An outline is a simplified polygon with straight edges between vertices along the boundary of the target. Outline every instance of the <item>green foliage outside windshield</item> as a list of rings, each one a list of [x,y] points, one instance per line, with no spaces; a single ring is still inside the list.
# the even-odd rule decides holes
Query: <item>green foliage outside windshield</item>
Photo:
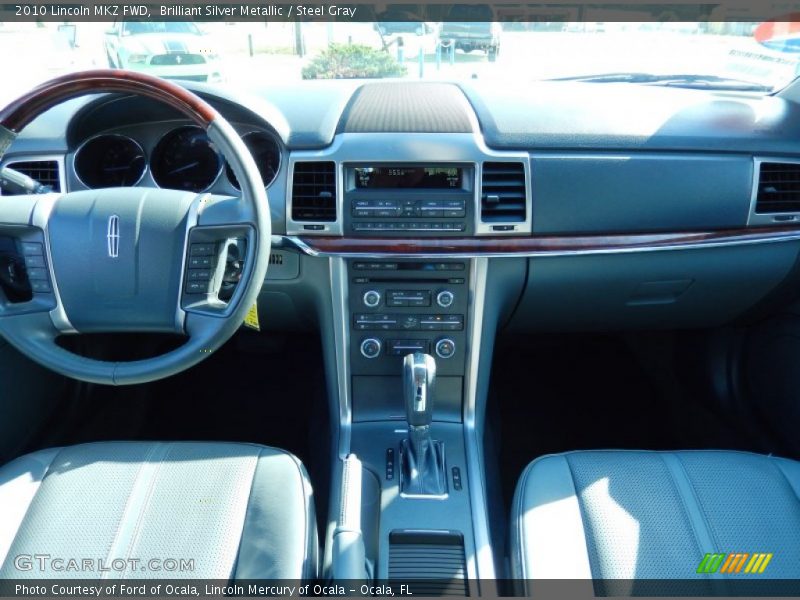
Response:
[[[405,76],[407,69],[386,51],[363,45],[333,44],[322,52],[303,68],[301,76],[305,79],[342,79],[400,77]]]

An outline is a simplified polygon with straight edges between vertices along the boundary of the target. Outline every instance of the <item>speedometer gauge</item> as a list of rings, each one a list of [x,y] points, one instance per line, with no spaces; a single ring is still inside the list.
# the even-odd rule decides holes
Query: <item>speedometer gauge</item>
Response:
[[[259,171],[265,187],[267,187],[272,183],[276,176],[280,166],[281,156],[281,149],[279,144],[275,137],[265,132],[255,131],[247,134],[242,137],[245,144],[251,153]],[[226,174],[230,182],[237,190],[240,189],[239,183],[230,165],[226,163]]]
[[[154,150],[151,165],[152,174],[156,183],[162,188],[199,192],[207,190],[218,177],[222,166],[222,160],[204,130],[195,126],[186,126],[172,130],[161,139]]]
[[[146,170],[146,161],[143,149],[137,142],[130,138],[120,135],[104,134],[90,139],[77,150],[74,161],[74,167],[76,175],[84,185],[92,189],[127,186],[134,186],[140,181]]]

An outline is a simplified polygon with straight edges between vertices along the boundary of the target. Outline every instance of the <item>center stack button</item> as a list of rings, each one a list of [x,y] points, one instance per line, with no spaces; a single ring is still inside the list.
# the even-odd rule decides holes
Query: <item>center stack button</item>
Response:
[[[362,300],[365,306],[370,308],[374,308],[380,305],[381,301],[381,295],[379,291],[373,290],[367,290],[363,295]]]
[[[439,306],[443,308],[449,308],[453,303],[455,298],[453,293],[449,290],[445,290],[439,292],[436,297],[436,301]]]
[[[363,340],[360,347],[361,354],[366,358],[371,359],[378,357],[381,351],[381,342],[374,338],[368,338]]]

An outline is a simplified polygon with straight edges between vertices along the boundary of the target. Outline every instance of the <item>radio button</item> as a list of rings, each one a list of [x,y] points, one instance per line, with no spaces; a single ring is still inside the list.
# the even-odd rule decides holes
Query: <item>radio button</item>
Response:
[[[454,302],[455,298],[454,294],[448,290],[443,290],[436,295],[436,301],[439,306],[443,308],[448,308],[452,306]]]
[[[442,326],[442,330],[449,331],[458,331],[463,330],[463,315],[446,315],[443,320]]]
[[[408,316],[402,320],[401,325],[402,329],[411,330],[418,330],[420,323],[418,318],[414,316]]]
[[[451,358],[455,353],[455,343],[451,340],[447,338],[443,338],[436,343],[435,348],[435,352],[440,358],[447,359]]]
[[[370,290],[365,292],[362,298],[364,305],[370,308],[374,308],[380,305],[381,301],[381,295],[378,291],[374,290]]]
[[[420,318],[420,323],[421,329],[425,331],[442,331],[442,319],[441,315],[427,315]]]
[[[377,358],[380,354],[381,350],[381,342],[374,338],[368,338],[363,340],[360,346],[360,351],[362,355],[366,358],[371,359]]]
[[[417,352],[428,353],[429,349],[429,342],[426,340],[399,339],[397,340],[387,340],[387,353],[390,355],[399,356],[403,356],[410,353]]]

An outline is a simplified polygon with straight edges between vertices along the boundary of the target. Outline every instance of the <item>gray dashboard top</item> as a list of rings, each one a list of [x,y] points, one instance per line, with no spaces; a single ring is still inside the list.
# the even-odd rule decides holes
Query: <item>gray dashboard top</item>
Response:
[[[778,97],[647,86],[623,83],[609,84],[564,82],[542,82],[512,86],[500,86],[477,82],[462,86],[478,116],[487,145],[492,147],[536,150],[557,149],[652,150],[790,153],[797,152],[800,138],[800,106]]]
[[[778,97],[631,85],[564,82],[541,82],[506,85],[477,81],[458,84],[473,108],[487,145],[496,149],[620,151],[628,150],[796,154],[800,137],[800,106]],[[184,85],[224,108],[236,105],[269,124],[282,138],[288,149],[310,150],[328,147],[347,122],[348,109],[361,86],[379,85],[384,96],[395,85],[405,96],[417,86],[426,91],[431,83],[399,81],[366,82],[353,80],[292,82],[239,90],[225,86],[219,87],[188,83]],[[24,130],[11,152],[63,152],[67,124],[89,100],[85,98],[56,107]],[[391,114],[392,104],[373,102],[367,106],[359,105],[359,131],[401,131]],[[451,93],[442,104],[441,123],[460,129],[464,122],[454,113]],[[429,124],[437,121],[436,106],[428,105],[425,119]]]

